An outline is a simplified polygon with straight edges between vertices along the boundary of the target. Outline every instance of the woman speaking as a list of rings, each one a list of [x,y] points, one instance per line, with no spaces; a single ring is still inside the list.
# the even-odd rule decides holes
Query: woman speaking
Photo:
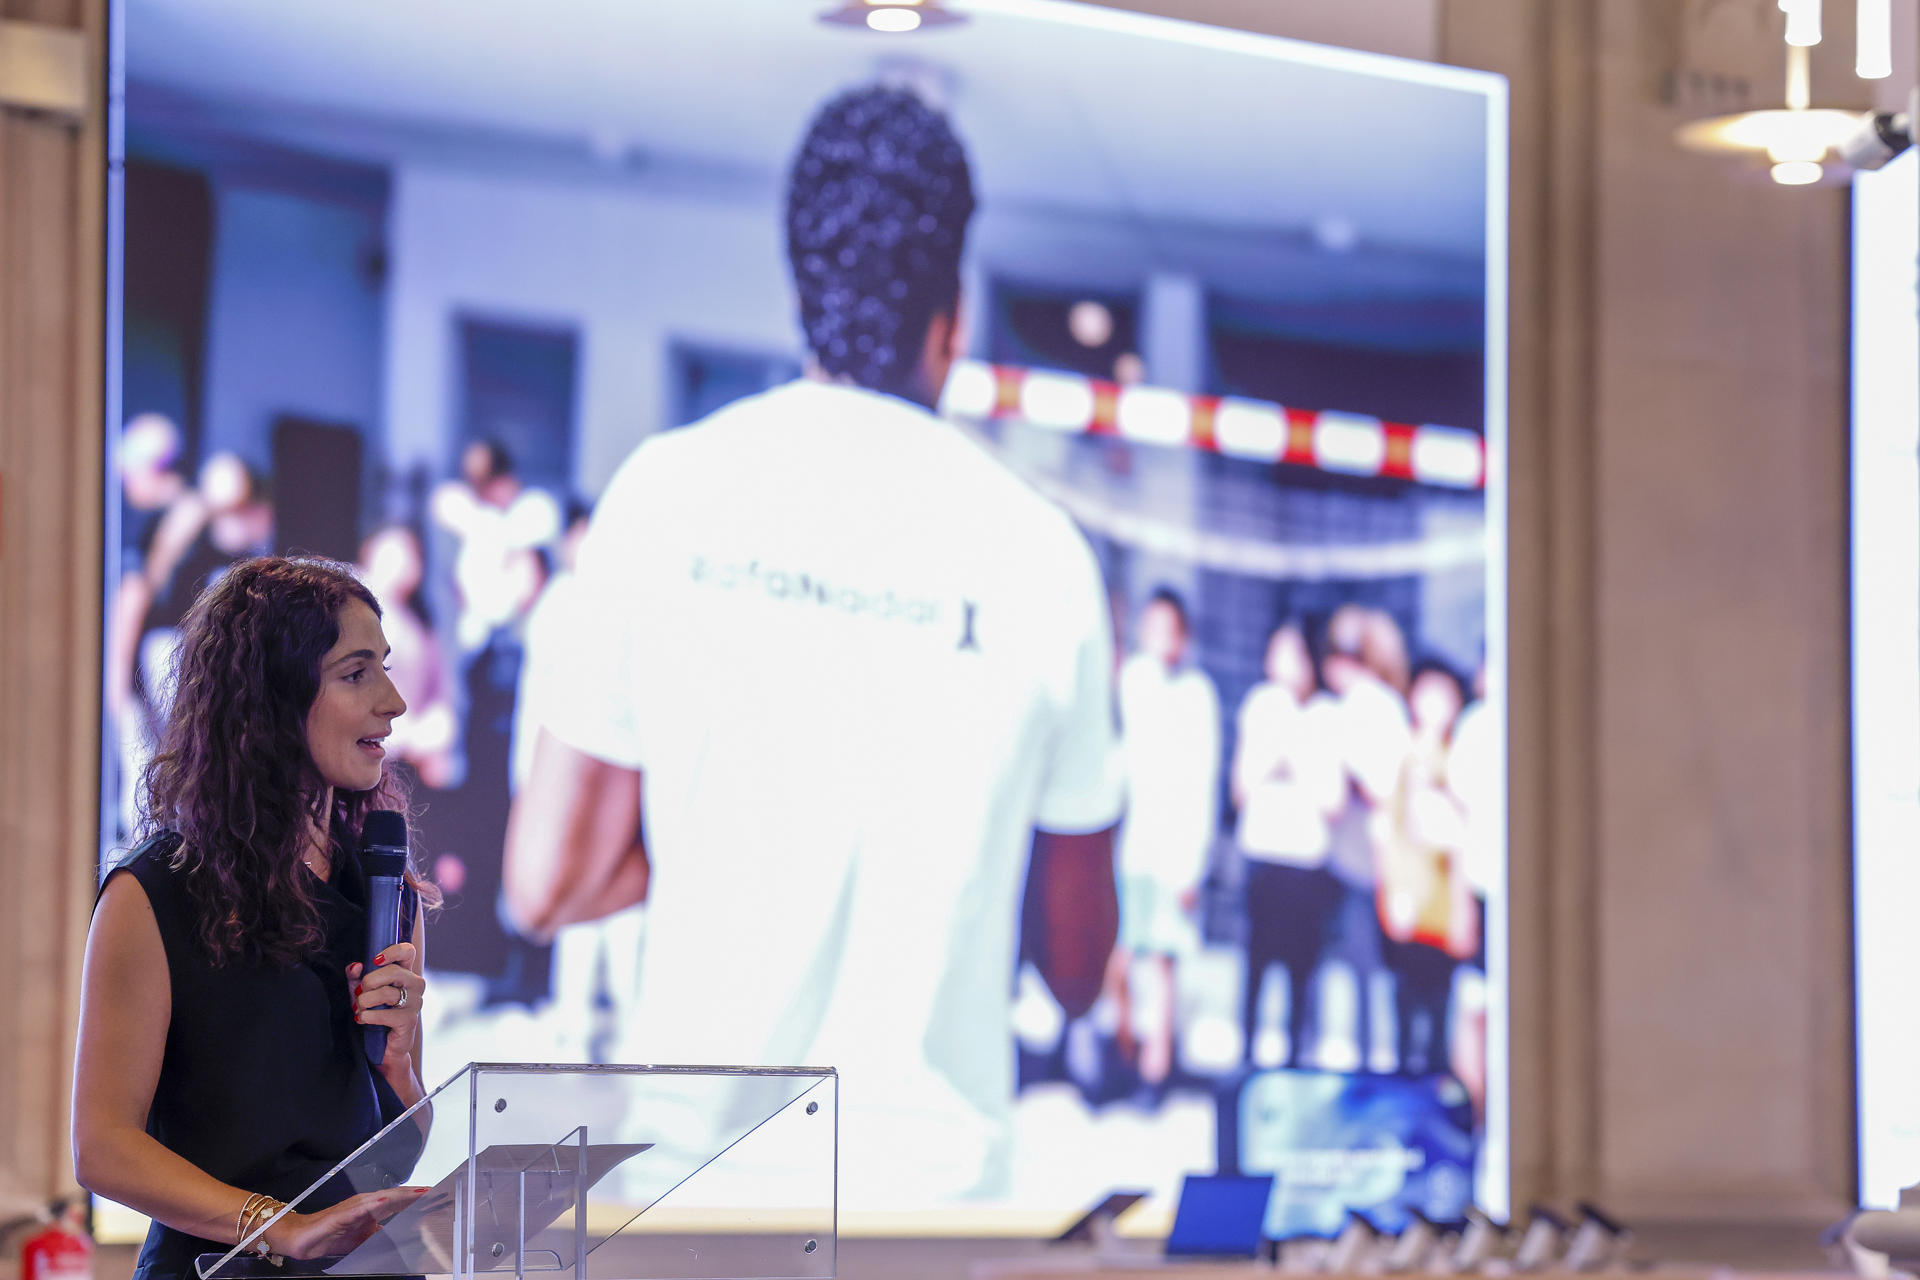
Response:
[[[383,770],[384,740],[406,706],[383,667],[387,651],[375,598],[343,566],[316,559],[257,558],[239,563],[205,590],[186,616],[160,741],[142,780],[143,838],[103,885],[88,936],[75,1074],[73,1139],[77,1178],[88,1189],[152,1217],[135,1280],[192,1280],[197,1255],[226,1252],[422,1096],[419,1029],[423,992],[421,882],[410,873],[402,913],[412,939],[387,948],[364,973],[368,890],[357,852],[366,813],[404,805],[398,781]],[[253,1248],[300,1260],[346,1253],[420,1192],[414,1187],[353,1194],[330,1184],[271,1227]],[[388,1027],[383,1059],[369,1063],[362,1029]]]

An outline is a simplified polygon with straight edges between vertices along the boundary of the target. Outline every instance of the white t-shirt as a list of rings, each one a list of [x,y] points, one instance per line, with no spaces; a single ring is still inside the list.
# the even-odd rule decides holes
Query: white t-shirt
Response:
[[[1128,780],[1128,809],[1120,840],[1120,863],[1127,877],[1148,877],[1169,888],[1185,889],[1200,883],[1217,827],[1221,740],[1218,696],[1210,678],[1196,667],[1170,672],[1157,658],[1138,653],[1126,661],[1120,674],[1119,702]]]
[[[518,588],[507,568],[511,553],[550,544],[560,533],[560,507],[550,495],[535,489],[522,490],[504,510],[482,502],[464,482],[452,481],[439,486],[430,503],[434,519],[461,539],[453,571],[461,598],[461,610],[456,629],[462,649],[473,650],[484,644],[492,630],[512,620],[519,606]]]
[[[1334,704],[1327,694],[1314,694],[1302,705],[1286,687],[1266,681],[1251,689],[1239,711],[1235,764],[1241,805],[1235,839],[1245,856],[1263,861],[1310,868],[1322,866],[1327,860],[1331,837],[1329,818],[1344,798],[1342,766],[1329,723]]]
[[[1404,698],[1380,680],[1368,674],[1357,674],[1345,692],[1336,696],[1323,724],[1346,777],[1356,784],[1361,800],[1349,803],[1348,811],[1338,820],[1329,865],[1348,885],[1369,886],[1376,880],[1372,837],[1366,823],[1354,810],[1370,815],[1391,800],[1413,741]]]
[[[620,468],[600,501],[578,556],[578,594],[568,641],[542,650],[564,675],[546,685],[546,727],[577,750],[643,772],[650,920],[641,990],[622,1053],[628,1061],[832,1066],[841,1070],[840,1186],[849,1208],[920,1205],[997,1188],[1008,1158],[1013,1085],[1009,1022],[1018,905],[1033,829],[1085,833],[1113,825],[1125,799],[1112,725],[1110,620],[1099,570],[1083,537],[1066,516],[957,430],[900,399],[843,386],[798,381],[727,407],[697,425],[646,441]]]

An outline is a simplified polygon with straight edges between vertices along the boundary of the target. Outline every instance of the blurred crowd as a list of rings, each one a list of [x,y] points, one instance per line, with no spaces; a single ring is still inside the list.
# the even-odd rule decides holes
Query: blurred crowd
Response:
[[[1162,588],[1140,609],[1116,682],[1130,797],[1117,852],[1122,925],[1103,1000],[1078,1024],[1061,1027],[1028,1012],[1021,1041],[1043,1061],[1027,1078],[1068,1077],[1095,1103],[1128,1096],[1154,1103],[1168,1088],[1254,1068],[1288,1067],[1456,1075],[1476,1101],[1484,1097],[1486,903],[1498,859],[1498,728],[1486,711],[1484,665],[1469,677],[1435,657],[1413,658],[1402,626],[1386,610],[1348,602],[1321,619],[1287,618],[1271,629],[1261,677],[1226,720],[1213,677],[1194,659],[1193,618],[1179,594]],[[1236,928],[1207,928],[1207,904],[1225,899]],[[1224,938],[1237,939],[1241,964],[1221,963]]]

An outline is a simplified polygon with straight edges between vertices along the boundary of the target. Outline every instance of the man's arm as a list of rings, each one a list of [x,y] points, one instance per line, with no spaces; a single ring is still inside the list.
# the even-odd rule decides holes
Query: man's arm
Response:
[[[504,874],[508,910],[517,928],[532,938],[548,939],[562,925],[600,918],[645,900],[649,868],[640,832],[642,777],[637,771],[600,760],[563,743],[542,728],[536,743],[530,774],[514,801],[507,828]]]
[[[1104,973],[1117,939],[1118,905],[1113,854],[1116,825],[1088,834],[1067,834],[1035,830],[1030,874],[1037,883],[1045,922],[1044,942],[1037,963],[1042,976],[1069,1018],[1083,1015],[1099,996]]]

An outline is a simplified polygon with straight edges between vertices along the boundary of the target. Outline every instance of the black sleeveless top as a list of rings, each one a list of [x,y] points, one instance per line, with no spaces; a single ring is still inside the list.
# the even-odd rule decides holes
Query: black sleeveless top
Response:
[[[168,864],[180,837],[162,834],[143,843],[108,875],[130,874],[138,880],[152,908],[165,949],[171,986],[171,1017],[146,1131],[160,1143],[221,1182],[290,1202],[404,1110],[391,1087],[366,1058],[362,1028],[353,1018],[346,966],[365,959],[367,885],[357,857],[337,858],[332,879],[318,887],[325,939],[319,950],[289,969],[232,961],[216,969],[199,941],[195,914],[182,877]],[[232,1240],[203,1240],[155,1222],[140,1255],[135,1280],[194,1278],[196,1256],[230,1250]],[[409,1168],[344,1172],[301,1206],[308,1212],[404,1179]],[[402,934],[410,937],[416,903],[410,889],[403,904]],[[401,1161],[410,1166],[417,1147]]]

